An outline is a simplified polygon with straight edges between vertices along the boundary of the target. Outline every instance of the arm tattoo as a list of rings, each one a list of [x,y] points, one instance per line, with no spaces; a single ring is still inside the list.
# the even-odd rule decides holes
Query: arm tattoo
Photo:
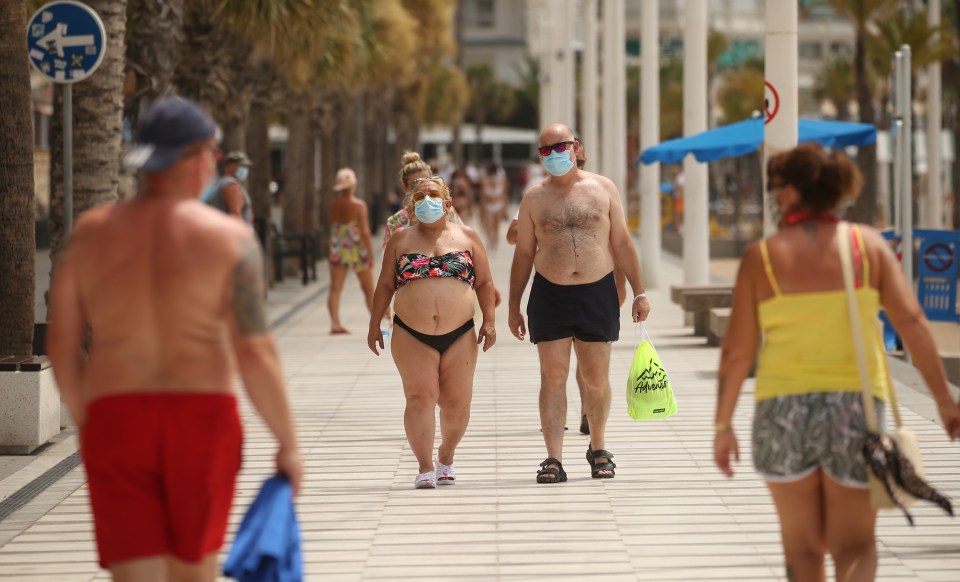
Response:
[[[254,238],[250,237],[241,241],[241,256],[234,269],[233,280],[232,307],[238,330],[241,335],[254,335],[266,333],[267,329],[266,314],[263,296],[263,261],[261,251],[259,246]]]

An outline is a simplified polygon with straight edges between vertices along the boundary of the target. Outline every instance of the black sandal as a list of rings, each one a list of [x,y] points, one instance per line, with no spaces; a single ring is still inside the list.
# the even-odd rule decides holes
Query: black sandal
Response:
[[[554,458],[546,458],[540,465],[541,469],[537,471],[537,483],[546,484],[563,482],[567,481],[567,475],[562,466],[561,462]],[[548,467],[548,465],[556,465],[556,467]]]
[[[615,478],[615,470],[616,464],[610,460],[614,457],[608,450],[592,450],[592,445],[588,445],[586,455],[586,459],[590,465],[591,469],[591,476],[596,479],[611,478]],[[594,462],[596,457],[606,458],[607,461],[600,463]],[[608,472],[611,474],[600,474],[603,472]]]

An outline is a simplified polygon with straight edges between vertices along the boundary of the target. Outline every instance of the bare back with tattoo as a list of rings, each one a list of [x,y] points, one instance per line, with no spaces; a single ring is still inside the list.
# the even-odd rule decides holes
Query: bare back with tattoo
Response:
[[[243,223],[194,200],[172,200],[144,197],[128,203],[95,209],[79,220],[68,251],[77,278],[84,317],[92,327],[92,342],[82,388],[87,399],[110,393],[139,392],[230,392],[235,367],[231,337],[266,334],[267,328],[263,297],[263,269],[261,252],[252,232]]]

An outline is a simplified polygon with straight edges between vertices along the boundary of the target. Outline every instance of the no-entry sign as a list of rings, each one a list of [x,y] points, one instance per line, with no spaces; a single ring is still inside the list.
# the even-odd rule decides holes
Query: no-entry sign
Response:
[[[953,264],[955,257],[952,248],[948,244],[941,242],[937,242],[932,244],[927,248],[923,258],[925,264],[930,270],[938,273],[947,271]]]

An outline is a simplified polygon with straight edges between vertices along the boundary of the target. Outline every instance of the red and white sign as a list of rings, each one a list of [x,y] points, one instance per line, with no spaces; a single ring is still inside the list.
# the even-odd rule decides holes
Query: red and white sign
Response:
[[[777,114],[780,108],[780,98],[778,93],[772,84],[766,81],[764,83],[765,87],[764,110],[765,124],[769,124]]]

